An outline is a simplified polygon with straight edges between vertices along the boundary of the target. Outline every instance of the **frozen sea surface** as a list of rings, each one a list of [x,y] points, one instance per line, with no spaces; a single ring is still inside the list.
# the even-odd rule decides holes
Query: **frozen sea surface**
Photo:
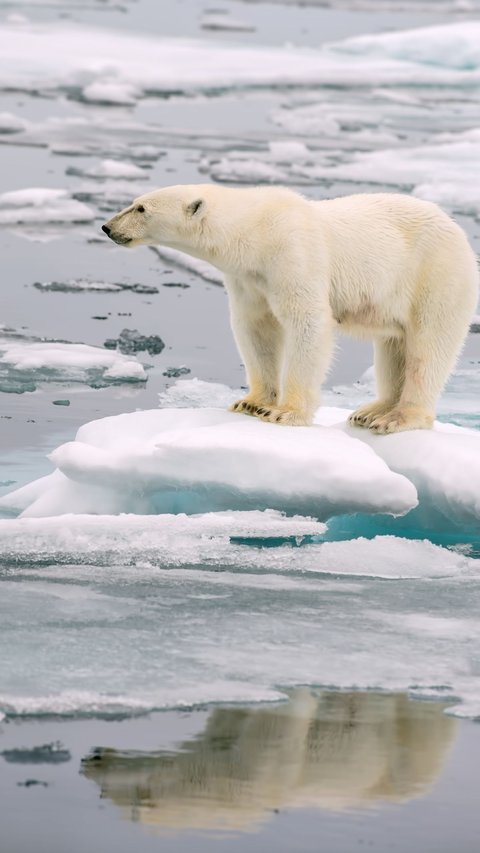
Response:
[[[3,560],[1,618],[3,630],[8,630],[10,654],[2,663],[0,706],[6,715],[59,714],[112,714],[147,711],[153,708],[188,706],[205,702],[278,699],[286,686],[305,684],[354,688],[406,689],[415,695],[455,699],[455,714],[480,715],[480,673],[477,659],[479,586],[476,560],[429,544],[392,538],[297,547],[289,543],[271,548],[229,544],[228,527],[223,532],[206,520],[193,533],[187,520],[164,529],[143,519],[88,519],[64,517],[51,524],[31,520],[22,528],[23,546],[7,538],[17,522],[3,522],[2,551],[14,544],[14,552]],[[91,548],[93,524],[104,531],[97,555]],[[70,550],[82,557],[82,564],[53,562]],[[51,546],[61,538],[60,552]]]
[[[221,16],[207,0],[124,3],[39,0],[0,4],[0,92],[2,299],[0,371],[0,493],[24,493],[21,507],[7,498],[10,516],[0,521],[1,628],[9,649],[0,662],[0,709],[6,716],[131,714],[208,702],[274,700],[299,683],[345,689],[403,690],[452,702],[454,714],[480,717],[478,528],[476,521],[479,410],[480,336],[473,334],[438,409],[441,426],[415,440],[405,435],[371,445],[367,433],[357,437],[339,427],[347,411],[373,395],[370,347],[342,341],[322,402],[334,418],[322,427],[330,436],[338,465],[330,468],[327,492],[347,487],[358,468],[375,461],[375,480],[357,479],[357,503],[318,513],[292,499],[289,518],[281,513],[295,472],[257,492],[255,506],[214,507],[201,470],[191,465],[188,488],[175,486],[176,505],[153,506],[143,475],[159,476],[136,431],[147,410],[182,408],[185,422],[206,403],[204,382],[209,382],[209,406],[224,410],[245,378],[229,327],[227,302],[217,270],[170,250],[125,252],[104,239],[99,227],[112,213],[152,186],[213,180],[233,184],[282,181],[314,198],[382,189],[410,192],[439,202],[458,219],[478,251],[480,200],[473,177],[479,168],[480,4],[474,0],[371,0],[224,2]],[[104,341],[118,341],[124,328],[166,342],[163,351],[143,359],[105,348]],[[187,430],[177,448],[157,426],[142,436],[150,451],[159,440],[172,464],[208,430]],[[240,476],[254,481],[255,465],[272,462],[273,443],[266,438],[259,455],[251,453],[235,471],[221,466],[231,495]],[[90,424],[118,415],[136,428],[98,446]],[[46,499],[53,453],[58,470],[49,481],[50,517],[26,517],[29,506]],[[171,385],[167,368],[185,365],[198,380]],[[302,459],[304,477],[318,488],[318,471]],[[69,500],[56,489],[63,476],[73,485]],[[187,492],[196,499],[185,516],[178,500]],[[136,506],[124,503],[136,476]],[[90,503],[68,503],[84,489]],[[73,440],[82,424],[85,446]],[[261,425],[244,418],[247,433]]]

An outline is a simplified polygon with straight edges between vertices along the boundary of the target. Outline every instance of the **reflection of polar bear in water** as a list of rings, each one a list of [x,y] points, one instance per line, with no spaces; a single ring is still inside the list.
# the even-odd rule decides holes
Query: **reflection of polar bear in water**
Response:
[[[119,245],[160,244],[173,247],[211,262],[225,273],[233,331],[246,367],[250,390],[246,397],[235,404],[234,409],[281,424],[310,424],[318,404],[320,387],[329,365],[335,329],[373,338],[375,349],[375,365],[379,399],[353,413],[350,422],[383,433],[432,426],[436,402],[463,344],[477,300],[478,280],[475,258],[461,229],[434,204],[399,194],[369,194],[312,202],[284,188],[235,189],[210,185],[169,187],[144,195],[102,227]]]
[[[424,793],[437,777],[455,731],[456,721],[443,714],[445,705],[411,701],[404,695],[323,692],[317,695],[303,688],[293,692],[290,701],[278,706],[254,708],[218,708],[211,712],[204,731],[194,739],[182,744],[178,752],[142,753],[98,749],[82,763],[82,772],[100,786],[102,795],[128,810],[132,819],[167,828],[249,828],[267,818],[274,809],[284,807],[310,807],[337,810],[371,805],[377,801],[403,801]]]

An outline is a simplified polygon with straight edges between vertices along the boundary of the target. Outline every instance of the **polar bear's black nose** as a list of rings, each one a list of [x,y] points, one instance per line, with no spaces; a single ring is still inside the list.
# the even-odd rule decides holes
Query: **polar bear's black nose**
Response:
[[[108,236],[110,236],[111,229],[106,225],[104,225],[103,224],[102,229],[107,235]]]

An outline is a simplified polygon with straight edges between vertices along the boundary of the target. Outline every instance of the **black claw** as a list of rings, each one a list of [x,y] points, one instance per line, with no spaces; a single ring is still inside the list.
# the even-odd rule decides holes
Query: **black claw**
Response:
[[[265,414],[265,409],[261,407],[258,407],[256,411],[258,415],[259,414],[261,415]]]
[[[269,410],[265,410],[264,413],[266,417],[269,417],[271,415],[271,411]]]
[[[281,421],[282,420],[282,416],[281,414],[276,417],[276,421],[277,423]]]

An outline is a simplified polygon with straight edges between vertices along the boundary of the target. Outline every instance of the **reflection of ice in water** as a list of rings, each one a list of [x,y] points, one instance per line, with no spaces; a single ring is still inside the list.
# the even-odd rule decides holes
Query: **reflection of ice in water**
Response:
[[[181,744],[176,752],[145,753],[98,748],[82,762],[82,774],[97,783],[102,796],[121,806],[125,817],[165,830],[208,829],[249,830],[272,818],[272,811],[285,808],[312,808],[342,810],[371,806],[382,801],[405,801],[424,794],[438,777],[455,734],[456,724],[443,713],[444,705],[409,701],[404,694],[335,693],[293,690],[287,703],[269,708],[217,708],[210,713],[204,731],[194,739]]]

